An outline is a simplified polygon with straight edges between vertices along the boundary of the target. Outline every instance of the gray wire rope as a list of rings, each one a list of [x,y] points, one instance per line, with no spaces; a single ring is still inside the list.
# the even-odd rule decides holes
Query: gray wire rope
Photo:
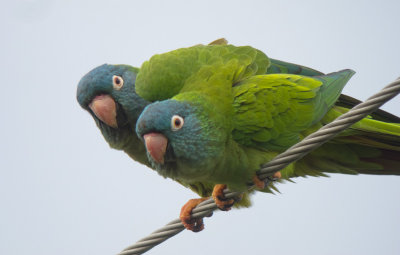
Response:
[[[291,163],[304,157],[306,154],[315,149],[352,125],[365,117],[369,114],[400,93],[400,77],[388,85],[379,92],[353,108],[346,113],[340,116],[332,122],[324,126],[287,150],[277,156],[272,160],[262,166],[258,173],[260,179],[265,180],[274,173],[285,167]],[[163,227],[155,231],[148,236],[138,241],[134,244],[126,248],[117,255],[135,255],[142,254],[185,229],[179,218],[175,219]],[[210,214],[218,208],[211,197],[198,205],[192,212],[192,218],[204,217]],[[240,192],[232,192],[227,189],[223,192],[228,198],[240,195]]]

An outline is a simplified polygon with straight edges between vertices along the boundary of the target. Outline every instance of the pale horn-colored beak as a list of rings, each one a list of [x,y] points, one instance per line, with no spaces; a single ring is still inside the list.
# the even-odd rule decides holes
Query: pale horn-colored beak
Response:
[[[151,156],[156,163],[160,164],[164,164],[164,158],[166,151],[168,140],[165,136],[159,133],[148,133],[143,136],[144,140],[145,140],[145,144],[147,151]]]
[[[96,117],[109,126],[114,128],[118,128],[118,126],[116,116],[117,115],[116,110],[116,104],[113,98],[109,95],[97,95],[92,101],[89,105],[89,107],[93,112],[96,116]]]

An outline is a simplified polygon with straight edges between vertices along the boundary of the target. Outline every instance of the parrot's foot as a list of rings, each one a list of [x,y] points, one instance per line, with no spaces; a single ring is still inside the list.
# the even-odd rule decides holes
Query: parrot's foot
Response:
[[[262,190],[265,189],[266,185],[266,182],[259,179],[260,178],[256,175],[252,178],[254,184],[258,189]],[[272,176],[267,178],[270,181],[275,181],[281,178],[281,174],[279,170],[278,172],[275,172]]]
[[[227,211],[231,209],[231,208],[235,202],[235,199],[231,198],[226,198],[223,192],[223,190],[227,188],[227,185],[223,184],[216,184],[214,187],[212,194],[212,197],[214,200],[219,209],[223,211]]]
[[[192,199],[187,202],[181,209],[180,215],[180,219],[185,228],[194,232],[198,232],[204,229],[204,227],[203,218],[192,218],[191,214],[193,209],[199,204],[204,201],[208,199],[208,197],[205,198],[193,199]],[[208,217],[212,216],[212,212],[211,214],[206,217]]]
[[[258,176],[256,175],[255,175],[252,180],[253,180],[254,185],[259,189],[262,190],[265,188],[265,183],[266,185],[265,181],[260,180]]]
[[[281,172],[279,171],[277,172],[275,172],[272,176],[273,180],[275,181],[281,178],[282,176]]]

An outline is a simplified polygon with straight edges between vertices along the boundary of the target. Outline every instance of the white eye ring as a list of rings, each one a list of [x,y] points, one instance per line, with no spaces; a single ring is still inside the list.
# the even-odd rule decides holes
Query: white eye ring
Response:
[[[113,81],[113,88],[117,90],[119,90],[123,87],[124,83],[124,81],[122,77],[114,75],[112,79]]]
[[[172,115],[171,122],[171,129],[172,131],[176,131],[182,128],[184,124],[184,120],[181,116],[175,115],[173,117]]]

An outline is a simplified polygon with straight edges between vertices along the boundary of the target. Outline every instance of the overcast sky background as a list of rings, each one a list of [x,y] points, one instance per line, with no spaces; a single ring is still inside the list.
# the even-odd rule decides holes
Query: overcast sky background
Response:
[[[400,1],[207,1],[99,1],[1,0],[0,5],[0,27],[2,36],[0,51],[1,94],[0,107],[0,254],[15,255],[25,254],[58,255],[85,254],[110,255],[114,254],[177,217],[183,204],[196,195],[175,182],[164,179],[145,167],[134,162],[123,153],[109,148],[88,113],[80,108],[75,97],[77,83],[83,75],[93,68],[104,63],[140,65],[154,54],[200,43],[207,43],[224,36],[234,45],[251,45],[265,52],[270,57],[301,64],[326,72],[350,68],[357,72],[344,90],[345,94],[364,100],[400,75]],[[400,176],[356,176],[332,175],[332,178],[299,178],[296,182],[279,185],[280,195],[258,194],[253,197],[253,208],[215,213],[213,217],[205,219],[205,230],[197,234],[185,231],[150,251],[149,254],[217,254],[224,251],[230,254],[400,254]],[[382,108],[400,116],[400,96]]]

